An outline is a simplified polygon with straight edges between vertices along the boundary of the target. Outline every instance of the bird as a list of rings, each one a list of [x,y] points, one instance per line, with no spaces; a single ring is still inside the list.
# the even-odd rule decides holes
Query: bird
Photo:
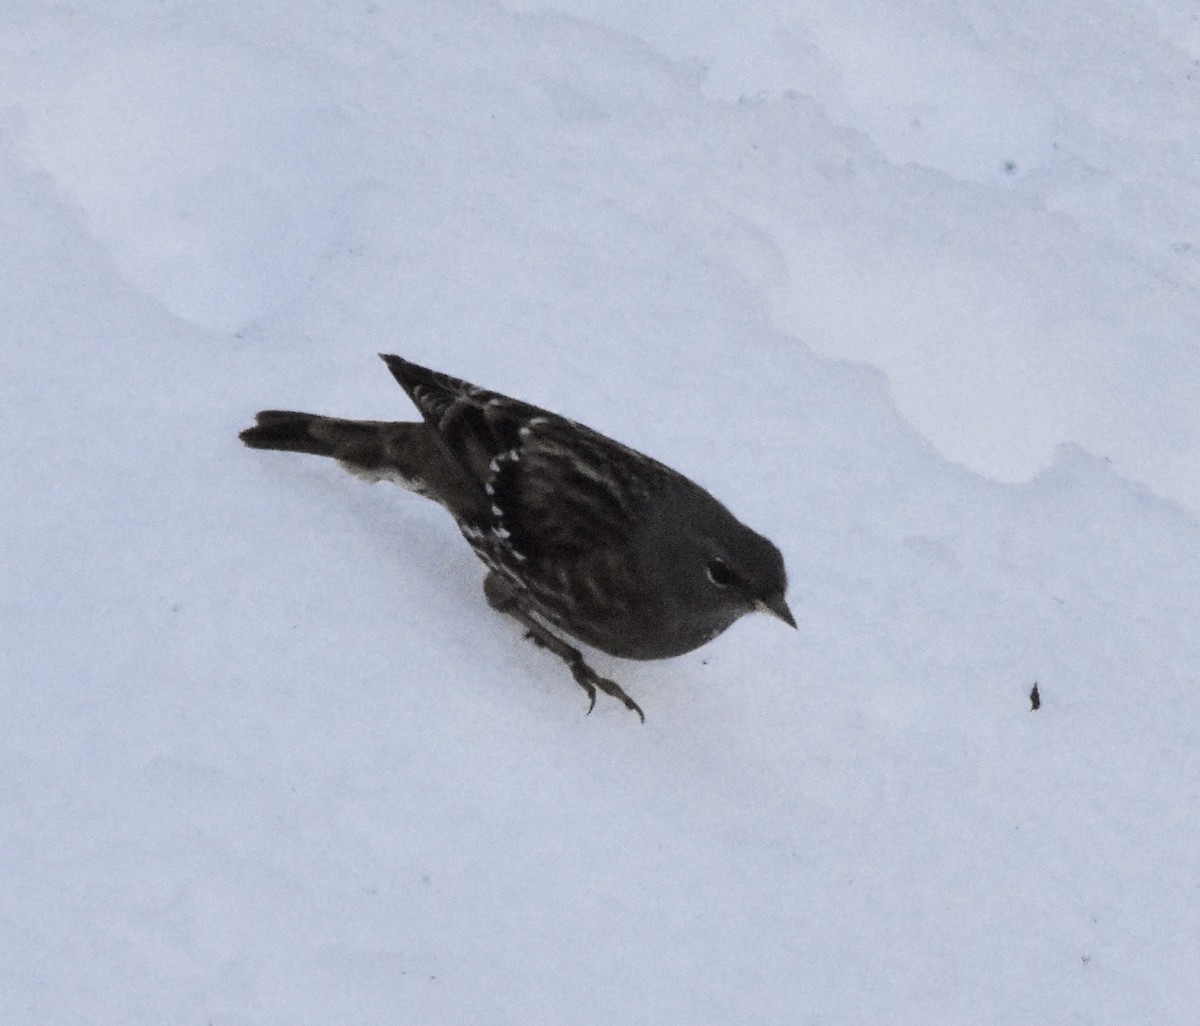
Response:
[[[617,683],[595,671],[565,636],[615,657],[636,660],[670,659],[703,646],[748,612],[763,610],[795,629],[796,623],[786,601],[787,577],[782,554],[773,543],[739,521],[705,489],[677,471],[586,426],[542,408],[388,354],[379,354],[422,418],[403,422],[354,420],[293,411],[263,410],[239,437],[248,447],[329,456],[360,479],[393,482],[443,505],[487,570],[482,589],[489,605],[519,622],[530,640],[562,659],[594,708],[598,690],[618,700],[644,722],[644,711]]]

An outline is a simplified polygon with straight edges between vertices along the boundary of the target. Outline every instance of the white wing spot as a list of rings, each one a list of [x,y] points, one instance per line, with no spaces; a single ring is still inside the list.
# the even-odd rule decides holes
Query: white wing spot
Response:
[[[526,422],[519,430],[519,436],[523,441],[530,433],[533,429],[549,422],[549,418],[544,416],[535,416]]]

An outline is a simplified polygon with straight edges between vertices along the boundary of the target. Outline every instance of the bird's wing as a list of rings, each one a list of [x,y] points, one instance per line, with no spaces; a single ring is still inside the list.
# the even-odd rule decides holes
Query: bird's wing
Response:
[[[621,540],[624,528],[637,517],[633,507],[644,498],[639,482],[623,470],[632,451],[599,433],[541,408],[419,366],[395,356],[382,355],[389,368],[440,439],[451,457],[484,486],[488,499],[487,527],[500,533],[515,558],[577,565]],[[654,461],[633,452],[637,460],[650,465]]]
[[[539,408],[442,373],[425,368],[393,355],[380,354],[391,372],[412,400],[424,419],[441,441],[447,454],[478,482],[486,485],[495,472],[493,462],[518,448],[521,441],[521,430],[533,418],[554,416]]]

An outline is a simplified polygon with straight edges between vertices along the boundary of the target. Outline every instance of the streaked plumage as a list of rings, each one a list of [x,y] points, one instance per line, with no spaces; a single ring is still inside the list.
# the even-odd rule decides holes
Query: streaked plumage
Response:
[[[787,576],[777,547],[738,521],[705,490],[665,465],[583,426],[551,412],[385,354],[382,358],[422,414],[423,423],[355,421],[284,411],[263,411],[241,437],[251,447],[297,451],[333,457],[360,478],[393,480],[440,503],[453,515],[467,541],[490,570],[484,589],[491,604],[523,622],[532,639],[563,657],[594,703],[595,688],[612,694],[641,716],[640,708],[619,686],[593,672],[579,653],[550,630],[547,624],[614,656],[646,660],[676,656],[703,645],[748,611],[764,609],[795,626],[784,598]]]

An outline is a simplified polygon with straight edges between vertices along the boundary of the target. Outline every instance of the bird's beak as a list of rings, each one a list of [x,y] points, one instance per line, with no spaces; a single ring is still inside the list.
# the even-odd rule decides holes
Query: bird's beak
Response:
[[[756,601],[756,608],[776,617],[794,629],[797,627],[795,620],[782,594],[778,594]]]

